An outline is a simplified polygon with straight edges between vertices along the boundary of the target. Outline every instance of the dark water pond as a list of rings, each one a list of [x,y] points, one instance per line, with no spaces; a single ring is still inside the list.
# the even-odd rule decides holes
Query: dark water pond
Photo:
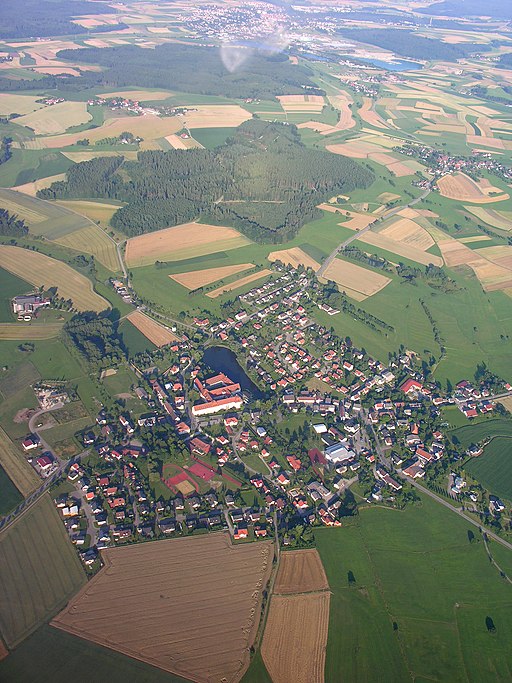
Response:
[[[233,382],[239,383],[243,391],[250,393],[253,398],[258,398],[262,396],[262,392],[259,389],[252,381],[238,362],[236,355],[229,349],[225,347],[215,346],[211,346],[204,351],[203,358],[203,362],[216,372],[223,373],[227,375]]]

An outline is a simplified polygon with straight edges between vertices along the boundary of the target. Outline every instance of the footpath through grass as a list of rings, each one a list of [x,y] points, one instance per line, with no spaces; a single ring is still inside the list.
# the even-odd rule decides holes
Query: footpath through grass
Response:
[[[325,680],[354,683],[376,680],[392,683],[429,679],[449,683],[480,683],[510,680],[512,669],[512,653],[509,646],[512,638],[512,588],[489,562],[484,546],[476,531],[460,518],[428,498],[422,498],[422,504],[399,511],[374,507],[362,510],[358,518],[344,528],[315,530],[315,536],[332,592]],[[510,573],[512,567],[512,552],[499,555],[503,570]],[[491,634],[486,625],[487,616],[493,620],[496,630]],[[476,538],[470,543],[470,530]]]

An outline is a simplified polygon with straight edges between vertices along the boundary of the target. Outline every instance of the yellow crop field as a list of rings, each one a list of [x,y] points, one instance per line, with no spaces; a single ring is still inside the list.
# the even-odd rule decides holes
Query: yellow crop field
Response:
[[[180,339],[176,334],[140,311],[133,311],[126,318],[150,341],[156,346],[161,347],[171,343]]]
[[[443,265],[443,259],[439,256],[427,252],[415,246],[393,240],[381,233],[375,233],[370,231],[359,237],[359,241],[372,246],[379,247],[403,257],[424,265],[433,264],[440,267]]]
[[[173,275],[169,275],[170,278],[190,290],[205,286],[230,276],[244,271],[255,266],[254,264],[248,263],[234,265],[193,271]]]
[[[278,260],[285,264],[290,265],[294,268],[297,268],[300,264],[306,268],[310,268],[315,271],[319,269],[320,265],[317,261],[310,256],[299,247],[294,247],[289,249],[271,252],[268,256],[268,261],[273,262]]]
[[[52,323],[44,324],[24,322],[25,323],[0,323],[0,340],[21,340],[28,341],[49,339],[58,336],[63,327],[63,323]]]
[[[353,212],[348,212],[350,216],[349,220],[343,223],[340,223],[339,225],[356,231],[361,230],[365,228],[376,220],[376,217],[371,215],[360,214]]]
[[[269,276],[273,272],[267,269],[263,269],[257,272],[240,279],[232,283],[224,285],[208,293],[207,296],[211,298],[216,298],[227,292],[235,290],[248,284],[260,279]]]
[[[363,104],[357,112],[363,121],[375,127],[383,129],[389,129],[389,125],[372,109],[373,105],[373,100],[368,97],[363,97]]]
[[[157,261],[177,261],[222,251],[234,249],[247,245],[250,241],[233,228],[191,222],[131,238],[127,241],[125,258],[128,266],[133,267],[148,265]]]
[[[512,271],[512,246],[508,245],[501,245],[497,246],[491,246],[477,249],[478,254],[499,265],[509,269]]]
[[[378,233],[391,239],[416,248],[425,251],[434,245],[434,241],[430,234],[423,228],[412,220],[408,218],[401,218],[392,222]]]
[[[441,195],[451,199],[480,203],[490,203],[505,200],[509,198],[509,194],[505,193],[501,193],[496,196],[488,196],[492,191],[501,192],[498,188],[491,188],[488,184],[477,183],[468,176],[462,173],[458,172],[457,173],[446,175],[439,179],[437,183]]]
[[[324,99],[322,96],[312,95],[285,95],[277,97],[282,107],[287,113],[306,112],[321,112],[324,106]]]
[[[18,449],[1,427],[0,429],[0,464],[3,468],[13,483],[23,496],[26,497],[36,489],[40,484],[40,480],[35,471],[22,454],[19,448]]]
[[[45,178],[14,187],[13,189],[19,192],[35,197],[38,191],[49,187],[55,182],[62,181],[66,180],[66,173],[62,173],[51,176]]]
[[[42,98],[36,96],[20,95],[4,93],[0,93],[0,116],[7,116],[10,114],[16,113],[23,116],[43,107],[43,103],[37,103],[37,100]]]
[[[128,160],[133,161],[137,160],[137,150],[124,150],[119,152],[113,151],[102,151],[100,150],[96,151],[92,150],[90,151],[79,151],[73,152],[63,151],[62,154],[67,158],[76,163],[90,160],[101,157],[123,157]]]
[[[120,272],[120,265],[115,244],[109,237],[98,225],[91,225],[74,232],[55,239],[54,241],[64,246],[75,250],[81,252],[93,255],[96,259],[112,272]]]
[[[325,123],[311,120],[298,124],[296,127],[300,129],[304,128],[308,128],[316,131],[322,133],[328,131],[332,131],[332,125]]]
[[[509,218],[504,214],[495,210],[482,207],[465,206],[465,208],[478,218],[484,221],[493,227],[508,231],[512,231],[512,217]]]
[[[98,221],[105,226],[108,226],[113,215],[120,208],[120,205],[105,203],[99,201],[73,200],[57,200],[55,203],[82,215],[96,222]]]
[[[68,128],[86,123],[93,118],[87,111],[87,104],[84,102],[64,102],[51,106],[49,106],[26,115],[15,119],[14,122],[18,125],[30,127],[37,135],[53,135],[65,132]]]
[[[372,296],[381,290],[391,282],[391,279],[380,274],[369,270],[353,263],[336,258],[329,265],[324,273],[324,279],[336,282],[342,291],[347,288],[354,291],[359,292],[365,296]]]
[[[477,235],[479,236],[475,236],[463,238],[459,238],[458,241],[464,244],[472,243],[477,242],[488,241],[492,239],[492,238],[486,235]]]
[[[38,252],[14,246],[0,245],[0,266],[38,287],[42,286],[46,289],[57,286],[57,295],[66,299],[71,299],[75,308],[82,311],[94,310],[99,312],[109,307],[108,302],[92,290],[92,284],[89,280],[66,264]]]

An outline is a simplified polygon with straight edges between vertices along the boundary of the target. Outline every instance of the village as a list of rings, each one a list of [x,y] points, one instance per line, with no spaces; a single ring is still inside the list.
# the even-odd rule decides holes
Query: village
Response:
[[[477,384],[462,379],[448,396],[436,383],[426,380],[413,354],[398,355],[386,366],[315,321],[310,312],[320,306],[330,315],[338,312],[324,304],[309,272],[276,263],[274,277],[236,298],[225,320],[195,319],[198,335],[169,346],[173,361],[164,371],[134,367],[140,383],[133,390],[140,403],[140,411],[99,410],[95,425],[79,434],[85,452],[68,463],[59,459],[44,442],[44,432],[28,434],[22,446],[41,478],[50,480],[58,493],[54,499],[71,538],[90,571],[97,569],[100,549],[116,544],[228,529],[236,543],[279,535],[285,545],[308,547],[312,526],[342,526],[344,517],[353,514],[357,502],[351,489],[356,484],[360,500],[399,507],[415,500],[413,481],[428,479],[437,467],[449,478],[448,495],[480,506],[480,498],[452,468],[463,455],[445,435],[443,408],[452,407],[469,419],[495,411],[494,395],[512,391],[510,383]],[[209,367],[202,357],[205,345],[222,343],[245,362],[245,388],[227,372]],[[70,400],[63,389],[44,385],[37,388],[41,411],[50,411]],[[504,504],[493,496],[490,511],[500,513]],[[469,455],[479,455],[477,447]]]

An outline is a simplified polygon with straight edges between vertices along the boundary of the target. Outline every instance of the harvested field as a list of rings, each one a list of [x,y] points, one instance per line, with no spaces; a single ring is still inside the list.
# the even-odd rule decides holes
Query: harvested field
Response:
[[[70,602],[67,608],[52,621],[52,625],[150,664],[200,683],[216,683],[239,680],[249,663],[249,649],[253,644],[259,620],[262,590],[266,587],[272,566],[273,546],[269,541],[232,546],[229,535],[219,533],[205,536],[173,539],[103,550],[105,566]]]
[[[487,186],[476,182],[463,173],[458,172],[453,174],[443,176],[437,182],[441,195],[450,199],[480,203],[490,203],[505,200],[509,198],[509,194],[503,193],[496,196],[489,196],[490,188]],[[492,189],[498,191],[496,187]]]
[[[259,271],[238,280],[232,283],[224,285],[208,293],[207,296],[211,298],[216,298],[224,293],[238,289],[248,284],[272,274],[272,272],[268,269],[263,269]]]
[[[31,283],[36,286],[42,286],[46,289],[57,287],[59,296],[65,299],[71,299],[75,308],[81,311],[102,311],[109,307],[108,302],[93,291],[92,283],[85,277],[64,263],[40,253],[14,246],[0,245],[0,266]]]
[[[297,128],[301,129],[302,128],[308,128],[316,131],[321,133],[332,130],[332,125],[321,122],[313,121],[313,120],[297,124]]]
[[[324,99],[322,96],[314,95],[286,95],[277,97],[284,111],[288,113],[313,112],[321,112],[324,106]]]
[[[389,129],[389,125],[372,109],[373,105],[373,100],[368,97],[363,97],[363,103],[362,107],[357,111],[362,120],[371,125],[378,128],[385,129]]]
[[[510,412],[512,412],[512,396],[508,396],[506,397],[501,399],[500,398],[498,402],[503,405],[504,408]]]
[[[357,231],[365,228],[376,220],[375,216],[355,213],[350,211],[350,218],[345,222],[338,225]]]
[[[4,430],[0,426],[0,464],[3,468],[12,482],[20,492],[24,498],[28,497],[41,483],[39,478],[35,471],[22,454],[21,449],[14,444]]]
[[[62,181],[66,181],[66,173],[61,173],[55,175],[14,187],[13,189],[19,192],[35,197],[38,191],[49,187],[55,182]]]
[[[170,145],[175,149],[179,149],[183,150],[203,148],[203,147],[198,141],[191,137],[183,138],[175,134],[171,134],[165,138]]]
[[[139,311],[133,311],[126,318],[150,341],[157,347],[161,347],[180,339],[180,338],[162,325],[155,321],[151,318]]]
[[[198,105],[196,111],[185,114],[181,121],[186,124],[188,128],[192,129],[197,128],[224,128],[237,127],[253,116],[249,112],[238,105]]]
[[[381,290],[392,281],[391,279],[382,275],[350,262],[335,258],[327,268],[324,273],[325,280],[332,280],[337,283],[342,291],[346,288],[353,290],[367,296],[372,296]]]
[[[127,241],[125,258],[127,266],[134,267],[151,264],[157,261],[178,261],[221,251],[234,249],[249,244],[250,241],[233,228],[191,222],[131,238]]]
[[[169,275],[170,278],[190,290],[194,290],[230,276],[254,267],[255,264],[247,263],[235,265],[219,267],[187,272],[173,275]]]
[[[304,592],[306,593],[317,591],[328,590],[329,588],[326,575],[319,555],[316,549],[310,550],[300,550],[283,552],[280,560],[279,569],[274,587],[274,594],[292,594]]]
[[[285,264],[290,265],[295,268],[300,265],[302,265],[306,268],[310,268],[316,271],[321,266],[316,260],[311,257],[299,247],[294,247],[289,249],[271,252],[268,256],[268,260],[271,262],[278,260]]]
[[[379,231],[379,234],[405,245],[408,245],[420,250],[425,251],[434,245],[434,241],[430,234],[423,228],[412,220],[408,218],[403,218],[393,221],[383,229]]]
[[[62,329],[64,323],[49,323],[47,324],[22,322],[24,323],[0,323],[0,340],[22,340],[27,341],[51,339],[58,336]]]
[[[346,92],[341,91],[338,95],[328,97],[329,101],[333,107],[340,112],[340,119],[337,124],[330,129],[321,133],[323,135],[329,135],[329,134],[353,128],[357,124],[354,118],[350,107],[353,103],[352,97]]]
[[[431,263],[440,267],[443,265],[443,259],[436,255],[424,251],[414,246],[399,242],[389,238],[381,233],[375,233],[370,231],[359,237],[359,241],[366,244],[381,248],[403,257],[424,265],[428,265]]]
[[[2,606],[0,613],[0,633],[9,647],[14,647],[66,604],[67,600],[85,583],[86,578],[80,562],[49,494],[44,494],[39,501],[0,535],[0,602]]]
[[[491,240],[492,238],[486,235],[477,235],[479,236],[474,236],[463,238],[459,238],[458,241],[464,244]]]
[[[45,105],[37,103],[37,100],[42,97],[1,93],[0,94],[0,116],[7,116],[10,114],[16,113],[23,116],[43,107]]]
[[[155,101],[168,99],[173,93],[169,91],[155,90],[150,90],[146,91],[142,90],[127,90],[123,91],[117,91],[100,94],[103,97],[109,98],[118,97],[123,97],[135,101],[143,102],[148,101]]]
[[[63,155],[75,163],[79,163],[83,161],[87,161],[101,157],[118,157],[123,156],[125,159],[133,161],[137,160],[137,151],[131,150],[119,152],[111,151],[103,151],[100,150],[96,151],[79,151],[74,152],[62,151]]]
[[[500,246],[495,246],[480,248],[477,250],[477,254],[493,262],[494,263],[509,269],[512,271],[512,246],[508,245],[498,245]]]
[[[18,125],[29,127],[38,135],[53,135],[65,132],[68,128],[86,123],[93,118],[87,111],[87,104],[84,102],[65,102],[49,106],[13,120]]]
[[[56,200],[55,203],[56,204],[86,217],[95,222],[99,222],[105,226],[108,226],[113,215],[120,208],[120,205],[92,201],[80,200]]]
[[[377,197],[378,201],[385,203],[391,202],[401,198],[401,195],[395,194],[389,192],[385,192],[383,193]],[[405,215],[401,212],[398,212],[402,215]]]
[[[496,228],[508,231],[512,231],[512,220],[505,215],[498,211],[481,207],[465,206],[465,208],[479,219]]]
[[[80,252],[91,254],[101,263],[112,272],[120,272],[120,266],[115,243],[109,237],[99,226],[91,224],[87,227],[55,239],[57,243]]]
[[[261,651],[266,668],[274,683],[323,683],[329,619],[330,592],[325,592],[288,596],[274,595],[271,600]]]

